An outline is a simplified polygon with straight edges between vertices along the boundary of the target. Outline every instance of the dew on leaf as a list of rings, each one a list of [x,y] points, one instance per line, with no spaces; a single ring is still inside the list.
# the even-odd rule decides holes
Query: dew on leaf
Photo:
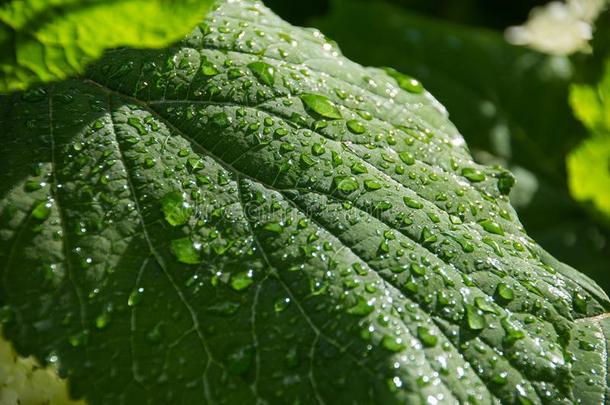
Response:
[[[370,179],[368,179],[364,181],[364,185],[367,190],[369,191],[373,191],[381,189],[382,187],[381,183],[378,182],[378,181]]]
[[[479,308],[481,311],[496,314],[498,313],[496,308],[489,302],[483,297],[476,297],[474,301],[477,308]]]
[[[483,228],[487,232],[499,235],[504,235],[504,232],[501,226],[496,222],[489,219],[484,219],[478,222]]]
[[[312,145],[312,152],[315,156],[319,156],[324,154],[325,152],[325,147],[318,143],[314,143],[316,144]]]
[[[438,341],[438,337],[430,331],[430,329],[424,326],[418,326],[417,329],[417,334],[419,339],[425,347],[435,347]]]
[[[423,93],[424,89],[421,83],[417,80],[410,76],[401,73],[391,68],[384,68],[384,69],[388,75],[394,78],[402,89],[411,93],[418,94]]]
[[[350,314],[360,316],[365,316],[373,312],[375,308],[374,305],[365,298],[363,296],[357,295],[355,304],[346,311]]]
[[[302,167],[306,168],[314,166],[316,163],[316,162],[310,155],[306,153],[302,153],[300,156],[299,160],[302,166]]]
[[[127,119],[128,126],[129,125],[137,130],[137,132],[141,135],[145,135],[149,132],[139,118],[135,117],[131,117]]]
[[[144,292],[144,288],[140,287],[133,290],[130,294],[127,302],[128,306],[133,307],[139,304],[141,301],[143,297]]]
[[[407,207],[415,209],[419,209],[423,208],[424,204],[410,197],[406,196],[404,196],[403,199],[404,202]]]
[[[32,211],[32,217],[40,221],[44,221],[45,220],[50,216],[51,212],[51,206],[50,202],[44,201],[42,201],[37,203],[34,207]]]
[[[481,330],[485,328],[486,324],[485,318],[482,314],[479,309],[469,304],[465,305],[466,320],[468,328],[472,330]]]
[[[188,222],[191,215],[192,211],[188,204],[184,200],[183,195],[179,192],[173,191],[164,195],[161,200],[162,210],[163,211],[165,220],[172,226],[181,226]]]
[[[415,163],[415,159],[413,155],[409,152],[405,151],[399,153],[399,157],[401,160],[403,162],[408,165],[412,165]]]
[[[257,79],[264,84],[269,86],[273,86],[275,82],[275,68],[271,65],[267,63],[261,61],[257,61],[248,64],[248,67]]]
[[[95,320],[95,325],[97,329],[105,329],[108,325],[110,321],[110,315],[108,312],[104,312],[98,316]]]
[[[335,188],[341,192],[350,193],[358,189],[359,185],[357,181],[354,177],[346,176],[336,176],[333,180]]]
[[[382,338],[381,343],[382,347],[392,352],[399,352],[405,349],[406,346],[404,344],[401,338],[393,336],[386,335]]]
[[[506,334],[505,339],[506,344],[512,344],[518,340],[523,339],[525,335],[524,331],[517,325],[512,321],[507,318],[502,318],[501,324]]]
[[[343,118],[336,104],[326,97],[318,94],[305,93],[300,95],[300,98],[308,109],[321,116],[322,117],[330,119],[338,119]]]
[[[282,312],[287,309],[290,303],[290,298],[286,297],[282,297],[275,300],[274,305],[274,309],[276,313],[278,313]]]
[[[187,264],[197,264],[201,262],[200,252],[201,248],[200,244],[194,242],[188,237],[172,240],[170,246],[172,253],[174,254],[178,261]]]
[[[485,174],[479,170],[478,169],[466,167],[462,169],[461,174],[471,182],[475,183],[478,182],[484,181],[486,178]]]
[[[264,230],[269,233],[278,235],[282,233],[284,228],[283,227],[280,223],[276,222],[267,222],[263,227]]]
[[[244,290],[253,284],[254,280],[253,281],[251,271],[243,271],[245,272],[238,273],[232,276],[230,283],[231,287],[236,291],[240,291]]]
[[[350,132],[354,133],[355,134],[362,134],[366,132],[366,128],[364,126],[360,121],[353,119],[346,121],[346,125]]]
[[[368,171],[365,165],[360,162],[356,162],[352,164],[351,169],[352,173],[355,174],[363,174],[368,172]]]
[[[508,284],[504,283],[499,283],[496,288],[496,292],[498,296],[507,301],[510,301],[514,299],[514,292],[512,288]]]

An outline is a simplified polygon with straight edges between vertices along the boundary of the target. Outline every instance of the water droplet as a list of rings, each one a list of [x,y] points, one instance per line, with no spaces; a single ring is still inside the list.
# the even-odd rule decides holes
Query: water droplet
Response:
[[[586,351],[594,351],[596,347],[595,348],[595,344],[584,340],[579,340],[579,348]]]
[[[130,294],[127,302],[128,306],[132,307],[138,305],[141,301],[143,297],[144,290],[145,289],[140,287],[133,290]]]
[[[312,145],[312,152],[315,156],[319,156],[324,154],[326,150],[325,151],[325,147],[318,143],[314,143],[316,144]]]
[[[274,302],[274,309],[276,313],[278,313],[282,312],[287,309],[290,303],[290,298],[287,297],[283,297],[278,299]]]
[[[198,264],[201,260],[200,255],[200,251],[201,247],[199,243],[194,243],[188,236],[183,238],[177,239],[171,241],[171,245],[170,247],[172,252],[180,262],[187,264]]]
[[[300,98],[308,109],[312,111],[325,118],[332,119],[338,119],[343,118],[336,104],[326,97],[318,94],[305,93],[305,94],[300,95]]]
[[[127,119],[128,126],[129,125],[137,130],[140,135],[144,135],[148,133],[148,131],[144,125],[139,118],[135,117],[131,117]]]
[[[468,168],[463,168],[461,171],[462,176],[466,177],[470,182],[480,182],[485,180],[486,178],[485,174],[480,171],[480,170],[474,168],[470,168],[466,167]]]
[[[412,77],[401,73],[391,68],[384,68],[387,74],[396,80],[398,84],[402,89],[407,91],[411,93],[419,94],[423,92],[424,88],[420,82]]]
[[[237,68],[232,68],[227,71],[227,76],[230,80],[234,80],[239,78],[243,76],[245,74],[244,73],[241,69]]]
[[[359,185],[357,181],[354,177],[346,176],[337,176],[333,179],[335,188],[341,192],[350,193],[358,189]]]
[[[587,313],[587,297],[580,292],[579,293],[578,291],[573,293],[573,304],[577,311],[581,313]]]
[[[404,196],[403,199],[404,202],[407,207],[415,209],[419,209],[423,208],[424,204],[410,197],[406,196]]]
[[[302,166],[303,167],[305,168],[314,166],[316,163],[316,162],[310,155],[306,153],[302,153],[300,156],[300,159],[299,159]]]
[[[434,334],[426,327],[422,326],[418,326],[417,329],[417,334],[419,339],[425,347],[435,347],[438,341],[438,337]]]
[[[32,211],[32,216],[36,219],[40,221],[44,221],[45,220],[50,216],[51,210],[51,206],[50,202],[44,201],[37,203],[34,207]]]
[[[501,385],[505,385],[508,381],[508,373],[505,371],[502,372],[493,374],[491,380],[494,384]]]
[[[375,180],[371,179],[368,179],[364,181],[364,185],[367,190],[369,191],[373,191],[378,190],[382,188],[382,184]]]
[[[416,263],[411,263],[410,265],[410,269],[413,275],[424,276],[426,273],[426,269]]]
[[[399,157],[404,163],[408,165],[412,165],[415,163],[415,159],[413,155],[409,152],[405,151],[399,153]]]
[[[31,180],[27,180],[24,185],[24,189],[29,192],[31,192],[39,190],[43,187],[43,184],[39,181]]]
[[[208,77],[217,75],[219,72],[217,68],[210,62],[206,60],[201,63],[201,72],[203,75]]]
[[[366,129],[363,124],[360,121],[353,119],[346,121],[346,125],[350,132],[351,132],[355,134],[363,134],[366,130]]]
[[[401,338],[387,335],[386,335],[382,338],[381,343],[381,345],[386,349],[393,352],[399,352],[403,350],[404,350],[405,346]]]
[[[263,83],[269,86],[273,86],[275,82],[275,68],[271,65],[261,61],[257,61],[249,64],[248,63],[248,67],[252,72],[257,79]]]
[[[357,294],[355,304],[346,311],[350,314],[360,316],[365,316],[373,312],[375,308],[374,305],[362,296]]]
[[[474,301],[475,301],[475,304],[481,311],[496,314],[498,313],[495,307],[483,297],[476,297]]]
[[[465,304],[467,326],[472,330],[480,330],[484,329],[486,323],[485,319],[480,310],[469,304]]]
[[[108,325],[110,321],[110,313],[107,311],[105,311],[99,315],[96,319],[95,321],[95,325],[97,329],[105,329]]]
[[[517,325],[511,321],[507,318],[502,318],[501,324],[506,333],[505,341],[508,345],[512,344],[516,341],[525,337],[524,331]]]
[[[184,201],[183,196],[180,192],[173,191],[164,195],[161,200],[162,209],[166,221],[173,226],[180,226],[185,224],[191,216],[191,209],[188,204]]]
[[[69,342],[72,347],[78,347],[87,345],[89,338],[89,332],[87,329],[69,337]]]
[[[230,284],[232,288],[236,291],[241,291],[247,288],[252,285],[254,281],[252,278],[252,271],[245,271],[232,276]]]
[[[210,117],[210,123],[215,126],[221,129],[227,128],[227,127],[231,125],[231,120],[225,112],[220,112],[215,114]]]
[[[493,221],[489,219],[484,219],[478,222],[483,228],[487,232],[499,235],[504,235],[504,232],[502,228],[498,223]]]
[[[353,174],[363,174],[368,172],[367,168],[360,162],[356,162],[351,166],[351,170]]]
[[[496,288],[496,292],[498,296],[505,300],[510,301],[514,299],[514,292],[512,288],[508,285],[504,283],[499,283]]]
[[[276,222],[269,222],[263,226],[263,229],[269,233],[278,235],[282,233],[284,228],[283,227],[280,223]]]

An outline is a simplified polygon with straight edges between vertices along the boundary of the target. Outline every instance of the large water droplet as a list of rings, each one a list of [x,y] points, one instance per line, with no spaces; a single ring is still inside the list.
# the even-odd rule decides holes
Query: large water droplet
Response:
[[[355,134],[363,134],[366,130],[366,129],[363,124],[360,121],[353,119],[346,121],[346,125],[350,132],[351,132]]]
[[[161,200],[161,204],[165,219],[171,226],[180,226],[185,224],[191,216],[191,209],[187,203],[185,202],[182,194],[176,191],[172,191],[164,195]]]
[[[326,97],[318,94],[305,93],[299,96],[307,108],[321,116],[326,118],[333,119],[338,119],[343,118],[341,114],[335,103]]]
[[[267,63],[261,61],[257,61],[249,64],[248,63],[248,67],[252,72],[257,79],[263,83],[269,86],[273,86],[275,81],[275,68],[271,65]]]
[[[171,245],[170,247],[172,252],[180,262],[187,264],[197,264],[201,262],[200,253],[201,247],[199,243],[195,243],[188,237],[177,239],[171,241]]]
[[[418,326],[417,329],[417,334],[419,339],[425,347],[433,347],[437,344],[438,338],[435,334],[434,334],[426,327],[422,326]]]

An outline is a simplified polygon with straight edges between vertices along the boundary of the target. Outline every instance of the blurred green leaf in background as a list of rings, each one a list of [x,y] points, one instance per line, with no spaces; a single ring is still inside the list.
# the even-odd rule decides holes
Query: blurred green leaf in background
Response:
[[[592,135],[569,154],[567,160],[569,184],[570,190],[576,199],[585,202],[590,202],[594,211],[605,221],[610,217],[610,58],[606,62],[605,72],[598,86],[579,85],[573,85],[570,95],[570,103],[576,115],[590,131]]]

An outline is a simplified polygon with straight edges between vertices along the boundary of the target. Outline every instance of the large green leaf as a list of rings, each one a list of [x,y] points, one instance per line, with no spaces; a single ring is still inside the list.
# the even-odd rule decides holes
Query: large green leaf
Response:
[[[0,99],[3,153],[0,174],[0,298],[5,307],[5,333],[20,351],[57,364],[76,396],[85,395],[90,403],[458,403],[601,403],[606,391],[606,343],[608,298],[590,279],[551,257],[526,235],[507,199],[513,177],[501,168],[475,165],[461,137],[431,94],[398,73],[363,67],[347,60],[319,31],[293,28],[256,1],[226,2],[180,44],[163,51],[115,50],[92,68],[85,77]]]
[[[212,0],[115,0],[111,1],[93,0],[8,0],[0,3],[0,93],[18,89],[22,90],[37,82],[58,80],[81,73],[86,64],[99,57],[105,49],[127,45],[137,47],[161,47],[183,38],[203,17]]]
[[[513,170],[519,181],[511,194],[511,199],[530,234],[544,247],[557,257],[592,276],[606,288],[610,288],[610,278],[606,271],[610,248],[610,234],[590,218],[585,211],[570,197],[565,174],[565,156],[586,136],[586,132],[574,117],[567,101],[574,68],[566,57],[553,57],[520,47],[509,45],[499,33],[490,30],[453,24],[423,16],[379,1],[335,0],[329,16],[316,20],[316,25],[341,44],[341,48],[348,57],[366,65],[391,66],[420,80],[447,108],[453,121],[464,136],[477,161],[484,163],[499,163]],[[600,31],[600,41],[607,37]]]

